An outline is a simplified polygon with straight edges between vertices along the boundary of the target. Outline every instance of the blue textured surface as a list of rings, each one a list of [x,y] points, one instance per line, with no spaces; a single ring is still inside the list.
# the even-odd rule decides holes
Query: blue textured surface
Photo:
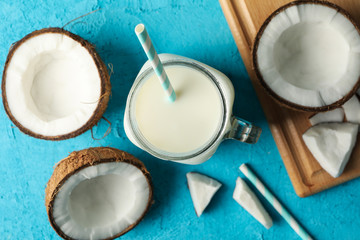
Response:
[[[59,1],[31,0],[29,1],[0,1],[0,64],[2,68],[10,45],[32,31],[46,27],[60,27],[70,20],[98,8],[103,9],[66,27],[71,31],[94,43],[104,62],[113,64],[115,72],[112,77],[112,97],[105,115],[112,123],[112,132],[105,139],[98,141],[93,140],[89,131],[76,138],[59,142],[53,142],[35,139],[21,133],[8,119],[3,108],[0,109],[0,239],[59,239],[49,224],[44,204],[44,191],[46,184],[52,173],[54,164],[68,155],[72,151],[94,146],[110,146],[119,148],[133,154],[144,162],[152,175],[155,190],[155,203],[146,217],[135,229],[123,236],[124,239],[300,239],[277,213],[268,204],[264,203],[274,221],[274,226],[267,231],[231,198],[238,172],[237,168],[242,162],[247,162],[269,188],[314,237],[318,239],[360,239],[360,180],[358,179],[304,199],[298,198],[294,191],[268,127],[267,123],[240,57],[232,36],[217,0],[205,1],[166,1],[162,0],[144,1],[97,1],[93,0],[81,1]],[[234,110],[235,114],[255,123],[264,129],[259,142],[255,145],[248,145],[233,141],[224,141],[214,156],[206,163],[196,166],[187,166],[155,159],[131,144],[125,135],[123,127],[123,115],[127,94],[136,75],[146,58],[134,32],[134,28],[140,21],[145,24],[159,53],[167,52],[186,56],[198,60],[216,68],[228,75],[234,84],[236,92]],[[224,184],[202,216],[198,218],[195,214],[187,187],[185,174],[189,171],[198,171],[217,179]],[[95,135],[99,137],[105,132],[108,126],[105,121],[101,121],[94,129]]]

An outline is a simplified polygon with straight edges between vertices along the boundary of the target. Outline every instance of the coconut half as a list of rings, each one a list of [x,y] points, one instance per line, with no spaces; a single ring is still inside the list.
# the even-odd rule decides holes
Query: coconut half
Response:
[[[34,137],[49,140],[61,140],[74,137],[84,132],[93,126],[102,116],[107,106],[111,88],[109,76],[106,67],[91,44],[77,35],[60,28],[46,28],[31,33],[13,45],[8,54],[3,73],[2,84],[2,97],[5,110],[12,122],[23,132]]]
[[[270,95],[282,104],[293,109],[305,111],[325,111],[339,107],[349,99],[356,91],[360,84],[360,37],[359,30],[354,21],[346,11],[334,4],[322,1],[294,1],[282,7],[269,16],[260,29],[256,37],[253,49],[253,64],[258,78],[261,84]]]
[[[143,163],[128,153],[113,148],[105,147],[100,147],[96,148],[91,148],[72,153],[57,165],[47,185],[45,192],[45,204],[51,225],[60,236],[65,239],[112,239],[120,236],[127,232],[136,226],[142,219],[152,203],[153,193],[150,175]]]

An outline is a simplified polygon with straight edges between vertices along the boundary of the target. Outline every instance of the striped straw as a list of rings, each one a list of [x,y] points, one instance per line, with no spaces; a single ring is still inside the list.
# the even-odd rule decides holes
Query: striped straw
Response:
[[[248,168],[246,164],[242,164],[240,167],[240,170],[249,180],[260,192],[270,203],[276,210],[286,221],[301,238],[305,240],[309,240],[312,239],[310,236],[290,214],[281,204],[274,196],[264,185],[252,171]]]
[[[176,95],[166,73],[162,64],[157,54],[149,36],[143,24],[138,24],[135,28],[135,32],[148,58],[162,86],[166,93],[166,94],[171,102],[174,102],[176,98]]]

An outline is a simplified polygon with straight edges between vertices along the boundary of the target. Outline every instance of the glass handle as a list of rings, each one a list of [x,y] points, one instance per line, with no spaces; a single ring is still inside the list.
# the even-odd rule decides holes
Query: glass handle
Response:
[[[231,119],[231,128],[229,132],[225,137],[226,138],[235,139],[241,141],[241,142],[250,143],[252,144],[257,142],[261,133],[261,128],[254,126],[250,123],[242,119],[233,116]]]

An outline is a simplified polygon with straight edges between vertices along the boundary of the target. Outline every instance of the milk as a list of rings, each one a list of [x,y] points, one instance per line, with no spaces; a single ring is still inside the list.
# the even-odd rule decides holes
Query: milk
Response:
[[[261,129],[242,119],[233,115],[232,110],[235,95],[233,86],[229,78],[217,70],[207,65],[192,59],[172,54],[159,54],[160,59],[164,65],[170,81],[176,92],[176,100],[172,103],[167,98],[163,88],[154,73],[150,60],[145,63],[137,76],[129,93],[124,114],[124,130],[130,141],[143,150],[160,159],[186,164],[199,164],[208,160],[216,151],[221,142],[225,139],[234,139],[247,143],[256,143],[261,133]]]
[[[135,96],[135,118],[138,128],[145,139],[153,146],[163,151],[174,153],[179,153],[190,152],[202,148],[213,140],[221,127],[224,112],[223,107],[223,102],[219,90],[213,81],[204,73],[191,67],[182,65],[173,65],[164,67],[176,94],[176,101],[172,103],[167,99],[164,91],[155,73],[149,74],[149,76],[139,88]]]

